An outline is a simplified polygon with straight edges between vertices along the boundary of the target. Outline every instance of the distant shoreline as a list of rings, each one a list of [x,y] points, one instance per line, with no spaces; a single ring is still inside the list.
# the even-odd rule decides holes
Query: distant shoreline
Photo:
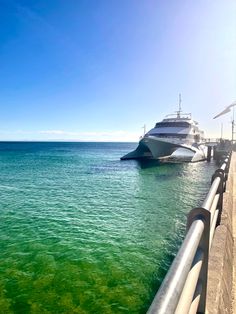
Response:
[[[138,143],[138,140],[137,142],[133,141],[95,141],[77,140],[79,141],[73,140],[0,140],[0,143]]]

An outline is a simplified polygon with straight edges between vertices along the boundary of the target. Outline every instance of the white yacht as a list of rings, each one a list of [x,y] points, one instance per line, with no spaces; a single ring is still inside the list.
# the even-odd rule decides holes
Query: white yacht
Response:
[[[182,113],[180,103],[179,104],[179,109],[175,114],[166,116],[162,121],[156,123],[155,127],[141,137],[138,147],[133,151],[122,157],[121,160],[132,159],[156,159],[166,161],[187,161],[194,162],[204,160],[206,159],[207,152],[207,148],[204,144],[204,132],[199,129],[197,122],[192,119],[191,114],[186,114]]]

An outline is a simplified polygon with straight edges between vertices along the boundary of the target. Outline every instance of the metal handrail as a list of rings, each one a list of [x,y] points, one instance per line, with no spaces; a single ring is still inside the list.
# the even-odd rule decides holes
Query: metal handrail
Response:
[[[180,249],[170,269],[149,310],[148,313],[156,313],[161,314],[172,313],[176,308],[187,277],[190,269],[198,246],[204,229],[204,223],[200,220],[194,222],[190,228]],[[168,301],[172,298],[172,302]]]
[[[228,174],[230,159],[230,154],[224,161],[220,169],[218,169],[212,177],[212,183],[209,191],[203,203],[201,208],[194,208],[189,214],[188,219],[187,232],[182,244],[167,274],[148,311],[147,314],[195,313],[205,313],[208,260],[208,255],[214,234],[215,228],[220,221],[223,199],[223,195]]]

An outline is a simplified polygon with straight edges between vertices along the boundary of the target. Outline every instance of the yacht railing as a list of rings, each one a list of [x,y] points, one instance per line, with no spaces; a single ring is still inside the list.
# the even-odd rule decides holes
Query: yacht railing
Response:
[[[221,143],[219,142],[223,139],[217,138],[204,138],[204,142],[209,143]]]
[[[150,314],[170,314],[174,313],[178,314],[193,313],[205,313],[208,264],[208,256],[216,226],[220,223],[223,201],[223,196],[227,181],[231,155],[229,154],[220,168],[216,170],[212,178],[212,183],[209,191],[201,207],[192,209],[188,215],[187,228],[187,232],[182,244],[166,276],[147,313]]]
[[[165,116],[165,118],[172,117],[179,118],[190,119],[192,118],[192,114],[190,113],[182,113],[181,111],[181,115],[180,113],[178,117],[178,112],[180,111],[175,111],[177,112],[173,114],[169,114]]]

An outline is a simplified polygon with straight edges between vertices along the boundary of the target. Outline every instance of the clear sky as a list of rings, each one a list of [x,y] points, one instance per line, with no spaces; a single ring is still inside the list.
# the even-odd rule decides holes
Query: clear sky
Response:
[[[184,111],[191,112],[195,120],[197,120],[207,136],[220,136],[221,123],[223,123],[224,135],[230,136],[230,113],[215,120],[211,119],[236,99],[236,0],[230,0],[40,0],[0,0],[0,140],[51,140],[55,139],[78,140],[138,141],[145,123],[149,130],[158,120],[178,109],[178,93],[182,92],[182,106]]]

